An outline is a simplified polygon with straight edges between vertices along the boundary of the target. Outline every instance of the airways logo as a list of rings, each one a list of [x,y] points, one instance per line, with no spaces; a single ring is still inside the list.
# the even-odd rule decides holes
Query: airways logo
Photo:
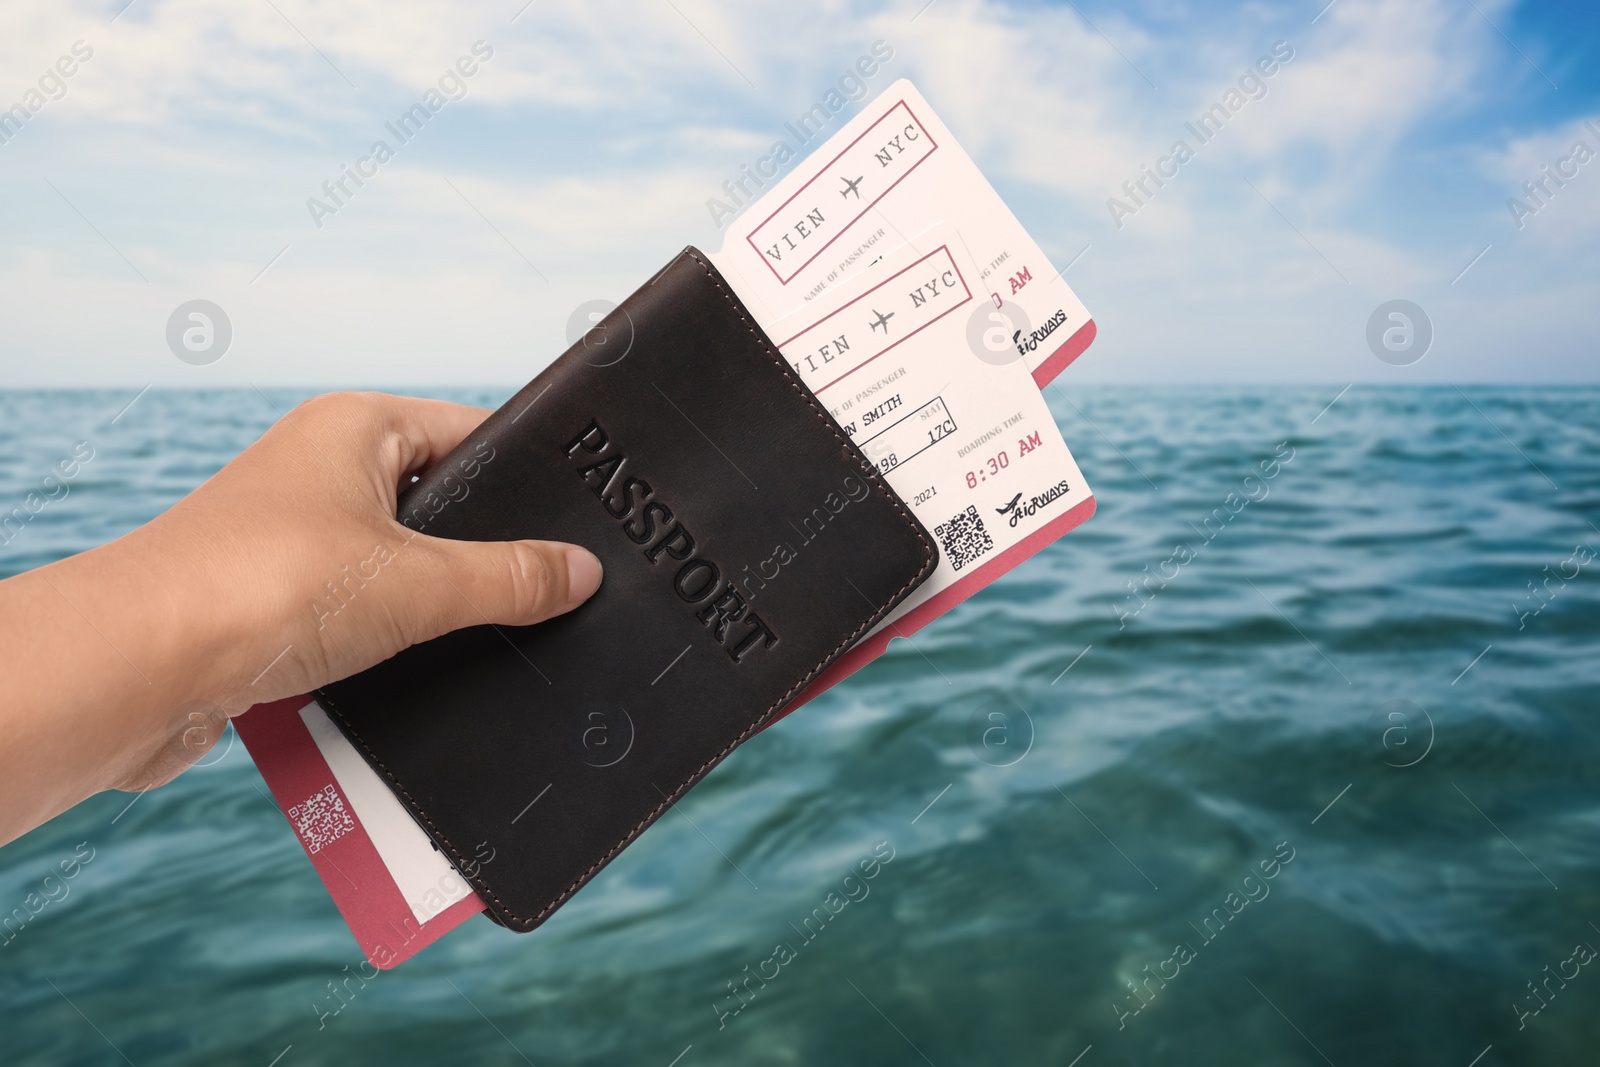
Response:
[[[1022,493],[1018,493],[1015,497],[1001,508],[996,509],[996,514],[1008,516],[1008,525],[1015,528],[1022,519],[1029,517],[1056,500],[1067,495],[1071,488],[1066,480],[1062,480],[1024,502]]]

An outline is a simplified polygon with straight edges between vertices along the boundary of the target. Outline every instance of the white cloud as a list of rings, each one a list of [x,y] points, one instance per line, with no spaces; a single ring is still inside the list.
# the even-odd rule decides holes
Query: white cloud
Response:
[[[1485,175],[1504,189],[1503,221],[1508,235],[1514,231],[1518,240],[1562,254],[1583,246],[1587,252],[1600,232],[1600,113],[1569,121],[1555,128],[1515,138],[1483,154],[1480,162]]]
[[[1598,282],[1570,253],[1600,227],[1600,161],[1591,164],[1520,234],[1510,225],[1502,200],[1563,153],[1578,124],[1459,144],[1463,168],[1435,179],[1463,189],[1486,185],[1482,201],[1396,219],[1371,210],[1389,196],[1397,165],[1476,106],[1507,60],[1491,26],[1470,8],[1440,0],[1340,0],[1319,21],[1255,3],[1159,23],[1077,10],[968,0],[887,4],[853,0],[758,9],[721,0],[537,2],[510,23],[522,0],[245,0],[139,0],[113,24],[98,2],[0,5],[0,101],[17,96],[79,38],[95,56],[0,155],[0,222],[12,238],[0,254],[9,328],[0,345],[14,379],[193,380],[165,351],[159,328],[178,301],[204,294],[236,312],[239,346],[207,379],[302,381],[518,381],[558,351],[567,313],[585,298],[623,295],[685,242],[717,243],[703,204],[877,38],[896,50],[875,88],[910,75],[1059,263],[1091,247],[1070,277],[1101,321],[1101,338],[1073,375],[1142,378],[1331,378],[1386,371],[1362,350],[1359,324],[1375,302],[1400,294],[1434,302],[1456,336],[1487,345],[1492,323],[1534,307],[1548,336],[1572,337]],[[468,88],[319,231],[304,203],[479,38],[496,50]],[[1211,144],[1119,232],[1105,206],[1279,39],[1297,53]],[[151,281],[146,284],[43,181],[49,177]],[[1448,281],[1488,241],[1496,248],[1456,290]],[[258,283],[250,281],[285,244],[293,247]]]

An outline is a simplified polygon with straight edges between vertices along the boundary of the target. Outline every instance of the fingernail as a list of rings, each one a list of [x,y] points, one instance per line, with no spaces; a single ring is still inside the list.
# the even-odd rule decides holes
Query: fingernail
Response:
[[[569,606],[575,606],[587,600],[599,587],[603,574],[603,568],[597,557],[588,550],[574,546],[567,550],[566,558],[569,578],[568,595]]]

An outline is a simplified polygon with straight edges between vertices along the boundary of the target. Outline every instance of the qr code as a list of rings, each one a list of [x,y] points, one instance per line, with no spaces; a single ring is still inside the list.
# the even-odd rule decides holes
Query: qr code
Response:
[[[954,569],[958,571],[993,549],[994,543],[975,507],[969,505],[963,512],[959,512],[943,523],[936,525],[934,531]]]
[[[310,853],[314,854],[355,829],[355,824],[334,786],[330,784],[319,793],[315,793],[301,803],[289,809],[288,816]]]

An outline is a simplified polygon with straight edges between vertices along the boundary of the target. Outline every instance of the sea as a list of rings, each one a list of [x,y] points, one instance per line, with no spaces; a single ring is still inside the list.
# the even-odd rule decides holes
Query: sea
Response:
[[[814,702],[743,746],[535,933],[515,935],[479,917],[396,969],[374,977],[247,754],[230,733],[202,765],[149,794],[102,793],[0,850],[0,916],[26,915],[0,933],[0,1063],[296,1066],[305,1064],[926,1065],[1497,1065],[1600,1063],[1600,528],[1600,388],[1390,387],[1063,386],[1047,397],[1099,503],[1093,519]],[[242,450],[304,390],[0,392],[0,513],[11,512],[80,441],[94,450],[76,479],[0,545],[0,575],[11,576],[112,539],[157,515]],[[36,915],[24,905],[63,860],[76,872]],[[433,393],[495,407],[511,388]]]

